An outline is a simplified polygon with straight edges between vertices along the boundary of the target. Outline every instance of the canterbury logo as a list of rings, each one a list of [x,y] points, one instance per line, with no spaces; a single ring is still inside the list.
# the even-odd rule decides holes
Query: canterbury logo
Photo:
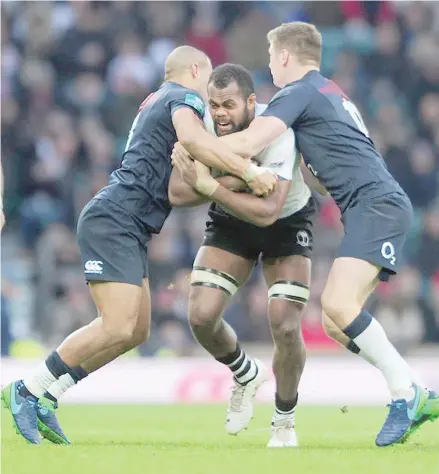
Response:
[[[101,261],[96,261],[90,260],[85,263],[85,273],[94,274],[102,274],[103,268],[103,262]]]

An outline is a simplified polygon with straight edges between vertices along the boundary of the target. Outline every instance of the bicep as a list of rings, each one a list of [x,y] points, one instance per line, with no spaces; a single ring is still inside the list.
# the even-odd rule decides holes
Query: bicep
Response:
[[[203,123],[194,111],[193,111],[188,107],[181,107],[174,111],[172,115],[172,122],[175,129],[178,140],[180,142],[183,144],[188,142],[194,140],[197,134],[203,133],[207,133],[204,128]]]
[[[259,116],[253,120],[247,130],[240,132],[247,134],[248,143],[254,151],[254,154],[256,154],[266,147],[272,142],[282,135],[287,129],[286,125],[282,121],[275,117],[269,117]]]

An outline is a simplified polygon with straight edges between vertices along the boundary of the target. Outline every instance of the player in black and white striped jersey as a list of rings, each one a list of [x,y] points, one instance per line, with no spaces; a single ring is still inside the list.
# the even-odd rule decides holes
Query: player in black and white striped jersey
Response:
[[[231,434],[237,434],[248,426],[253,414],[253,399],[260,385],[267,380],[267,370],[261,362],[254,359],[243,351],[231,326],[222,319],[222,314],[231,297],[248,278],[259,258],[262,258],[269,299],[268,311],[275,347],[273,367],[276,380],[275,411],[272,421],[272,435],[268,447],[288,447],[297,446],[294,414],[297,401],[297,388],[305,361],[305,353],[300,324],[302,311],[308,299],[312,248],[312,221],[315,205],[300,170],[300,157],[295,151],[295,135],[291,130],[255,157],[255,163],[276,173],[279,180],[274,192],[266,198],[259,198],[248,193],[245,184],[232,176],[225,176],[194,163],[181,147],[176,146],[173,155],[175,167],[171,176],[169,194],[171,204],[185,206],[212,201],[204,240],[193,267],[189,308],[189,321],[195,336],[201,345],[220,362],[229,367],[234,377],[234,385],[226,419],[226,431]],[[223,135],[245,129],[253,119],[265,110],[265,105],[256,104],[251,74],[241,66],[226,64],[215,68],[208,85],[210,115],[205,115],[206,128],[216,135]]]

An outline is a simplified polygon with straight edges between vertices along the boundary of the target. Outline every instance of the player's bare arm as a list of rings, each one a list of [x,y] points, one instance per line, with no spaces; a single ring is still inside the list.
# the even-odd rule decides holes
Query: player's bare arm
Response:
[[[250,188],[258,195],[268,195],[274,188],[276,184],[276,178],[271,172],[262,170],[250,162],[233,153],[226,145],[219,142],[217,138],[209,134],[204,128],[201,122],[193,111],[183,108],[176,111],[172,116],[173,123],[180,145],[184,147],[190,154],[195,159],[210,167],[233,174],[248,183]]]
[[[278,219],[281,210],[286,198],[291,182],[286,180],[280,181],[274,192],[269,196],[265,198],[259,198],[250,194],[240,193],[234,193],[223,186],[211,176],[208,169],[199,163],[191,161],[187,156],[179,155],[174,161],[175,166],[186,183],[211,200],[221,205],[241,220],[263,227],[271,225]]]
[[[169,201],[173,207],[192,207],[200,205],[210,201],[207,197],[199,193],[183,179],[178,170],[174,168],[171,174],[168,192]],[[247,184],[242,180],[233,176],[224,176],[216,178],[216,179],[222,186],[231,191],[236,192],[247,188]]]
[[[256,155],[286,131],[288,128],[284,122],[276,117],[260,116],[254,119],[246,130],[239,132],[223,136],[219,139],[228,145],[233,152],[245,158],[250,158]]]

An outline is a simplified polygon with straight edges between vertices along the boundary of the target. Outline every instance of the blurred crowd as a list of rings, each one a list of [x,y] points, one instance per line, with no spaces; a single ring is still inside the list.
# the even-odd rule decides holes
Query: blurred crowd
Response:
[[[76,219],[84,204],[107,182],[109,173],[118,166],[126,138],[139,103],[162,82],[165,58],[176,45],[192,44],[209,54],[214,66],[224,62],[241,63],[252,71],[256,85],[258,102],[268,102],[275,92],[269,73],[266,32],[282,22],[298,20],[313,22],[322,30],[324,45],[322,72],[333,79],[360,108],[373,139],[391,171],[409,195],[416,212],[407,248],[404,270],[390,283],[381,285],[369,305],[398,348],[404,352],[424,342],[439,343],[439,4],[435,2],[214,2],[133,2],[3,1],[1,7],[1,131],[2,163],[5,175],[5,208],[7,223],[2,238],[2,353],[29,354],[37,347],[57,345],[69,332],[89,322],[96,315],[85,283],[75,238]],[[149,252],[153,307],[152,339],[139,349],[142,356],[162,353],[191,354],[195,345],[185,320],[190,268],[202,238],[207,209],[203,208],[174,210],[162,233],[152,239]],[[333,348],[333,344],[321,331],[319,297],[342,231],[339,213],[331,199],[319,200],[312,291],[302,328],[309,347]],[[237,294],[226,316],[244,341],[269,342],[270,333],[266,317],[267,292],[258,269],[249,283]]]

